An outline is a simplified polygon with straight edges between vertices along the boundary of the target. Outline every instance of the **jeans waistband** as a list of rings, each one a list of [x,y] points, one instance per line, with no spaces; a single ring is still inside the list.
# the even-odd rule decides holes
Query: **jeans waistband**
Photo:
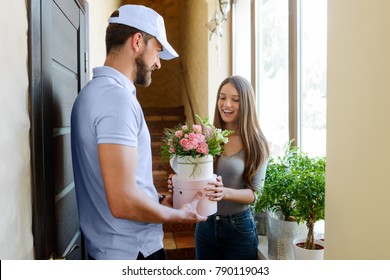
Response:
[[[246,210],[235,214],[227,215],[219,215],[217,214],[213,215],[214,220],[218,221],[219,220],[233,220],[237,221],[242,220],[247,218],[252,212],[250,208],[249,208]]]

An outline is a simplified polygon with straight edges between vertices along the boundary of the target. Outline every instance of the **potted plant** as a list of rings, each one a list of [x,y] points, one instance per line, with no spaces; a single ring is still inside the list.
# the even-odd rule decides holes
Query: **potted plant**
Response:
[[[326,157],[310,157],[305,153],[299,152],[294,159],[294,170],[291,171],[296,175],[295,187],[293,188],[294,208],[294,216],[297,222],[306,224],[307,230],[307,235],[305,239],[294,240],[294,245],[303,249],[314,250],[322,250],[322,252],[316,252],[319,256],[313,258],[323,258],[323,242],[321,241],[315,240],[314,231],[314,225],[319,220],[323,220],[325,215],[325,175]],[[308,252],[306,252],[304,257],[295,257],[299,259],[304,259],[311,258],[307,256]],[[295,253],[302,251],[302,250],[294,247]]]
[[[296,202],[294,197],[298,173],[296,167],[297,159],[300,155],[299,148],[291,146],[293,139],[284,146],[284,152],[281,156],[271,157],[268,163],[267,168],[264,185],[255,203],[259,203],[269,211],[268,216],[268,227],[267,231],[268,247],[268,254],[271,259],[294,259],[293,245],[293,240],[299,236],[306,234],[306,228],[304,224],[296,222],[295,213],[296,212],[295,205]]]
[[[301,151],[299,147],[291,147],[292,140],[285,145],[283,155],[269,160],[264,186],[258,198],[270,211],[273,215],[269,216],[268,238],[269,244],[269,253],[276,255],[276,258],[293,258],[295,247],[290,248],[283,242],[295,243],[300,241],[296,238],[307,234],[300,246],[307,249],[316,249],[314,234],[314,226],[317,221],[324,219],[325,207],[325,157],[310,157],[308,154]],[[294,221],[299,225],[304,226],[304,231],[300,228],[294,228],[289,224],[282,224],[277,220]],[[282,257],[280,257],[280,244],[283,244]],[[278,229],[279,233],[275,233],[273,228]],[[281,231],[284,237],[278,236]],[[270,223],[278,223],[274,226]],[[287,228],[281,230],[282,226]],[[282,242],[279,238],[283,238]]]
[[[284,146],[284,155],[270,158],[267,167],[264,185],[257,199],[261,205],[270,211],[277,214],[279,217],[285,221],[295,221],[294,216],[294,208],[293,189],[295,178],[290,169],[293,162],[292,160],[298,149],[295,147],[291,147],[292,140]]]

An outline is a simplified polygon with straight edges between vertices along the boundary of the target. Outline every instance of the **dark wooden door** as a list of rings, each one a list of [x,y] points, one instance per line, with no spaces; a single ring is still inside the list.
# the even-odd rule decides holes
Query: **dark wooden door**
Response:
[[[79,226],[71,158],[70,133],[70,115],[73,103],[80,89],[87,82],[87,1],[75,0],[30,0],[30,35],[31,103],[31,138],[33,193],[33,223],[34,245],[37,259],[61,258],[74,259],[85,259],[82,235]]]

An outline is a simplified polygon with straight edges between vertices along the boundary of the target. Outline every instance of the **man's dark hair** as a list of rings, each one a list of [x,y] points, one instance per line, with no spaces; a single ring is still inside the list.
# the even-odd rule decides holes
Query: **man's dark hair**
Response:
[[[141,33],[144,39],[145,43],[147,43],[149,39],[155,37],[151,35],[136,28],[121,24],[114,23],[110,23],[112,24],[109,24],[106,30],[106,39],[105,37],[106,45],[106,54],[108,55],[111,50],[117,48],[121,47],[126,41],[126,40],[132,36],[136,33]],[[118,17],[119,15],[119,11],[117,10],[112,13],[111,17]]]

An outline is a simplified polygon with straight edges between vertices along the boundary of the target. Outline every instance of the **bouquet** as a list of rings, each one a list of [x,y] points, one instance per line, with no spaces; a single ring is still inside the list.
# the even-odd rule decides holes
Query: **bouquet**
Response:
[[[228,142],[228,136],[235,131],[216,129],[209,121],[207,116],[204,120],[197,115],[196,117],[200,123],[191,125],[186,124],[182,125],[178,125],[175,129],[165,129],[162,148],[162,159],[169,159],[173,156],[177,156],[181,157],[186,156],[191,156],[194,158],[197,156],[201,157],[209,155],[213,156],[222,154],[223,149],[223,145]]]

